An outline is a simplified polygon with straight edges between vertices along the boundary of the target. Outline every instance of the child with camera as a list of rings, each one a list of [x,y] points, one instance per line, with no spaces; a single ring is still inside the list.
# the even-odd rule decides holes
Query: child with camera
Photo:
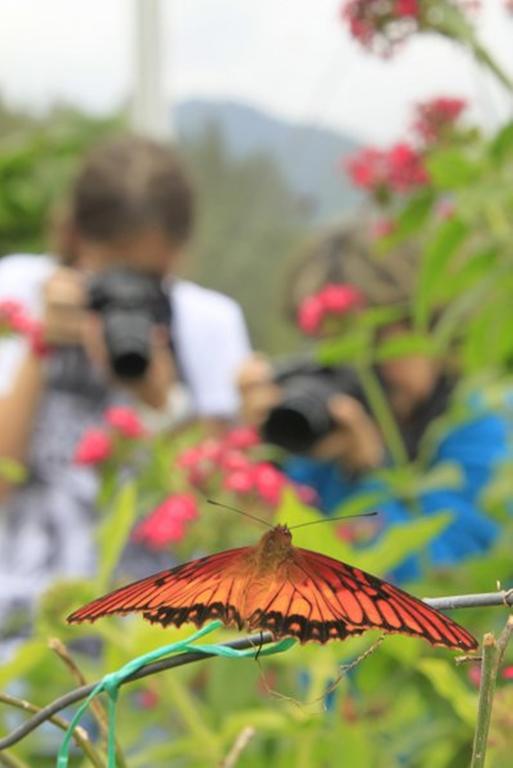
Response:
[[[317,493],[319,508],[330,515],[344,502],[367,491],[382,489],[378,470],[391,462],[384,440],[355,371],[345,366],[330,368],[305,360],[278,367],[261,355],[253,355],[239,372],[243,419],[260,428],[264,438],[287,451],[284,468],[294,481],[313,487]],[[497,537],[500,528],[481,508],[481,495],[497,466],[507,455],[508,430],[506,416],[490,411],[478,396],[466,404],[467,420],[445,428],[431,459],[430,469],[449,461],[460,468],[462,483],[419,493],[415,507],[423,515],[450,511],[453,521],[431,543],[422,559],[410,557],[392,573],[396,581],[408,581],[422,576],[422,566],[429,562],[441,569],[485,551]],[[417,254],[408,248],[381,258],[374,255],[360,228],[349,226],[329,233],[307,251],[289,282],[289,309],[295,320],[306,295],[317,295],[324,285],[342,285],[368,307],[395,308],[396,319],[380,327],[376,334],[376,343],[397,339],[412,330],[408,312],[416,276]],[[448,411],[458,377],[447,361],[417,353],[384,360],[373,368],[400,432],[407,458],[415,461],[429,426]],[[369,543],[386,528],[412,519],[412,512],[405,501],[394,496],[379,504],[379,516],[351,523],[352,530],[360,529]],[[304,321],[317,320],[313,315]]]
[[[249,343],[241,309],[232,299],[173,276],[178,268],[193,225],[194,204],[191,186],[175,155],[165,146],[142,138],[130,137],[113,140],[95,149],[82,163],[57,230],[57,256],[11,255],[0,260],[0,302],[19,302],[26,314],[41,320],[41,343],[35,344],[20,335],[0,338],[0,457],[24,465],[27,479],[20,485],[10,484],[0,472],[0,617],[20,608],[28,615],[37,594],[56,577],[85,576],[94,572],[93,528],[96,481],[93,472],[72,462],[76,446],[85,430],[98,424],[109,405],[131,404],[147,429],[171,429],[191,420],[202,420],[215,428],[235,415],[239,400],[233,383],[236,370],[249,353]]]

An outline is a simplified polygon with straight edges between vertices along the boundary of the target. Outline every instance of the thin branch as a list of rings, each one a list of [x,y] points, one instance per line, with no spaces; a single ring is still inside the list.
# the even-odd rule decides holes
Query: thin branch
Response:
[[[237,737],[227,756],[223,759],[219,765],[219,768],[233,768],[235,767],[242,753],[252,739],[255,735],[256,731],[253,726],[246,726]]]
[[[0,740],[0,750],[6,749],[18,742],[42,723],[61,710],[87,697],[98,683],[93,683],[89,685],[79,687],[60,697],[39,711],[35,716],[16,728],[12,733]],[[435,598],[424,598],[423,602],[434,608],[443,610],[473,607],[481,607],[513,605],[513,592],[506,590],[496,592]],[[143,666],[132,675],[123,680],[121,685],[170,669],[211,658],[216,655],[202,652],[186,652]],[[242,650],[252,647],[258,648],[276,641],[270,632],[260,632],[256,634],[225,643],[226,647]]]
[[[31,768],[26,763],[22,761],[18,758],[4,751],[5,752],[0,752],[0,765],[5,766],[5,768]]]
[[[89,759],[92,765],[96,768],[105,768],[105,764],[90,741],[87,733],[83,727],[79,726],[73,731],[73,739],[77,745]],[[42,712],[41,708],[26,700],[15,697],[5,693],[0,693],[0,701],[15,708],[39,714]],[[54,714],[45,718],[63,731],[67,731],[70,722],[59,716]],[[15,762],[16,758],[9,756],[11,763],[6,762],[3,764],[14,766],[19,764]],[[6,756],[0,746],[0,764],[2,764],[1,759]],[[19,766],[25,766],[20,761]]]

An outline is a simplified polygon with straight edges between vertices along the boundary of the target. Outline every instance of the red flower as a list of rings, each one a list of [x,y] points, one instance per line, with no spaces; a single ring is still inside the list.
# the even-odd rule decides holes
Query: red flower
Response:
[[[391,55],[398,45],[421,27],[421,8],[418,0],[346,0],[342,7],[342,17],[349,25],[350,34],[365,48],[386,57]]]
[[[105,422],[126,438],[137,438],[145,434],[145,430],[135,410],[127,406],[114,406],[107,409],[104,414]]]
[[[305,333],[311,335],[316,335],[320,329],[324,313],[324,309],[321,302],[317,296],[311,296],[305,298],[299,306],[297,320],[299,328]]]
[[[202,452],[200,446],[193,446],[195,447],[188,448],[176,457],[175,463],[179,468],[188,470],[196,467],[202,459]]]
[[[222,458],[220,463],[223,470],[231,472],[241,470],[246,470],[251,464],[250,460],[240,451],[230,450]]]
[[[418,0],[395,0],[393,12],[396,17],[411,17],[415,18],[419,16],[419,7]]]
[[[229,432],[225,437],[224,443],[231,448],[242,450],[250,448],[260,443],[260,438],[258,432],[254,428],[248,427],[236,427]]]
[[[319,292],[318,297],[325,311],[331,313],[340,315],[357,308],[362,307],[365,302],[362,293],[354,285],[342,283],[338,284],[333,283],[329,283]]]
[[[428,183],[429,178],[421,156],[412,146],[405,142],[401,142],[393,146],[389,152],[388,158],[389,166],[389,181],[391,188],[398,192],[405,192],[416,186],[422,186]]]
[[[26,337],[34,354],[41,357],[46,355],[49,349],[44,339],[44,335],[43,326],[41,322],[29,316],[20,302],[13,300],[0,301],[0,331],[5,330],[12,333],[20,334]]]
[[[513,680],[513,665],[512,667],[511,665],[504,668],[501,673],[501,677],[506,680]]]
[[[255,485],[255,481],[254,474],[250,468],[229,472],[223,479],[223,487],[229,491],[244,495],[252,491]]]
[[[326,316],[330,314],[337,315],[343,315],[364,305],[365,301],[362,293],[353,285],[341,283],[341,284],[330,283],[323,287],[317,294],[307,297],[301,302],[298,312],[298,326],[304,332],[310,335],[316,335],[321,329]]]
[[[271,464],[266,462],[261,462],[255,466],[253,475],[256,489],[261,498],[267,503],[273,506],[279,504],[285,486],[289,484],[288,478],[284,474]]]
[[[355,152],[346,159],[345,164],[346,170],[353,184],[358,187],[368,190],[374,191],[382,187],[386,187],[388,182],[388,165],[386,152],[372,147],[368,147]]]
[[[84,433],[75,450],[74,459],[74,463],[85,465],[95,465],[104,461],[110,457],[112,453],[112,441],[110,435],[100,428],[90,428]]]
[[[193,520],[198,516],[198,510],[195,498],[190,494],[178,494],[169,497],[163,502],[145,519],[136,527],[132,535],[133,540],[144,543],[150,548],[156,550],[164,549],[171,543],[181,541],[186,534],[186,522]]]
[[[418,104],[415,111],[413,123],[413,129],[424,143],[431,144],[439,140],[452,129],[454,125],[468,105],[464,99],[458,98],[439,97],[423,103]]]

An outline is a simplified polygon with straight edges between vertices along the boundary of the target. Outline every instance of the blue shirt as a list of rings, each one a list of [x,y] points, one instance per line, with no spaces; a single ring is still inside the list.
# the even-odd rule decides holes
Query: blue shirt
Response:
[[[450,510],[454,518],[445,530],[432,540],[422,561],[441,566],[449,566],[487,550],[498,536],[499,526],[483,512],[479,505],[480,494],[491,479],[495,467],[508,456],[507,438],[508,426],[506,418],[498,414],[489,412],[451,430],[440,440],[430,463],[431,468],[446,461],[455,462],[461,469],[463,482],[459,488],[443,487],[420,494],[416,502],[422,514],[427,515]],[[286,463],[285,470],[290,478],[299,483],[312,486],[318,494],[320,509],[329,515],[341,504],[358,494],[383,487],[371,473],[357,481],[348,478],[338,464],[295,456]],[[393,498],[378,505],[384,528],[412,519],[412,513],[401,500]],[[420,559],[412,555],[393,571],[394,580],[400,582],[412,580],[421,576]]]

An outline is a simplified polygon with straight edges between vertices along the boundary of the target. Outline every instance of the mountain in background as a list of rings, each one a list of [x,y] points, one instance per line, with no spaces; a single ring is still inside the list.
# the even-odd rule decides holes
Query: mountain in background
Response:
[[[340,167],[342,159],[358,147],[357,142],[349,137],[329,129],[307,124],[291,123],[241,103],[226,101],[212,101],[195,99],[182,102],[176,106],[173,119],[178,138],[192,139],[198,138],[207,130],[213,127],[220,132],[228,150],[233,158],[242,158],[254,154],[263,154],[271,157],[292,189],[312,213],[312,217],[318,224],[338,217],[358,202],[358,193],[352,188]]]

